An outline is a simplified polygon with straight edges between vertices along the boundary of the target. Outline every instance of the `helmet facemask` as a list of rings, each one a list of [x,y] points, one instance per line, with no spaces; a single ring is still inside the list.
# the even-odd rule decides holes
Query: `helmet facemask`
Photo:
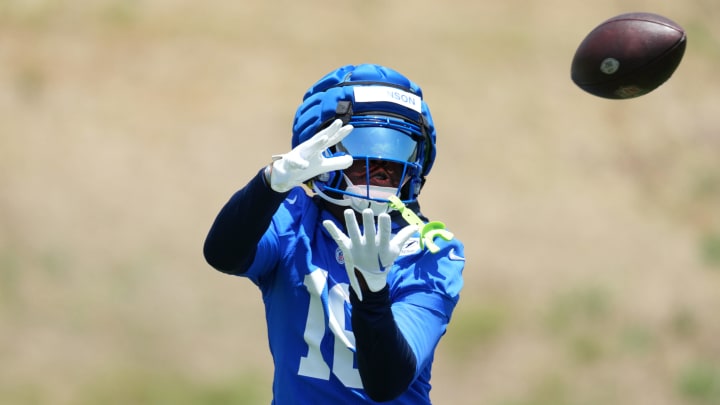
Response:
[[[327,151],[326,156],[336,156],[346,154],[353,156],[354,162],[351,167],[343,171],[324,174],[313,180],[312,188],[322,198],[336,205],[350,207],[359,212],[369,208],[377,215],[391,211],[388,199],[392,196],[397,196],[406,203],[415,202],[422,186],[424,138],[418,126],[398,118],[382,116],[361,116],[350,119],[349,123],[355,127],[345,139]]]

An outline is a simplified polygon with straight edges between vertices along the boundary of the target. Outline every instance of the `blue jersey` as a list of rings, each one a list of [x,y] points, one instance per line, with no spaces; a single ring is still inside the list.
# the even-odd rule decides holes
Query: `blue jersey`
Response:
[[[358,371],[354,337],[350,318],[352,311],[349,296],[349,282],[341,251],[322,224],[323,219],[334,220],[342,230],[345,225],[321,208],[300,188],[294,188],[274,214],[270,224],[257,245],[253,261],[242,275],[252,280],[261,290],[265,306],[269,343],[275,367],[273,388],[274,404],[361,404],[374,403],[366,394]],[[388,275],[389,294],[392,302],[391,308],[396,324],[416,358],[415,376],[407,391],[386,404],[429,404],[430,378],[434,351],[447,326],[463,285],[462,272],[465,263],[463,245],[457,240],[435,240],[441,250],[434,254],[420,247],[418,234],[408,240]],[[398,216],[399,223],[393,224],[394,232],[406,225]]]

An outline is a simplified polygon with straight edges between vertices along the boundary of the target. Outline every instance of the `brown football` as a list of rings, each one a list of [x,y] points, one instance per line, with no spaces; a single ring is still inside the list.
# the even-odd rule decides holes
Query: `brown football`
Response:
[[[576,51],[571,64],[571,79],[580,88],[593,95],[611,99],[629,99],[649,93],[667,81],[675,71],[683,58],[687,42],[686,32],[680,25],[665,17],[651,13],[639,12],[618,15],[603,22],[590,32],[582,41]]]

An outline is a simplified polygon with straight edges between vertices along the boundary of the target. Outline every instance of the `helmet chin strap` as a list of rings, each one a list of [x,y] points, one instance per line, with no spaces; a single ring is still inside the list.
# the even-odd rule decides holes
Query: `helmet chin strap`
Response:
[[[388,213],[392,210],[389,203],[381,202],[370,200],[363,199],[355,197],[346,196],[344,197],[351,202],[350,206],[357,212],[363,212],[363,210],[370,208],[376,217],[384,213]]]
[[[318,188],[316,183],[313,183],[313,189],[319,196],[327,201],[339,206],[351,207],[359,213],[366,209],[370,208],[375,216],[395,210],[389,203],[389,198],[396,195],[398,189],[391,187],[386,187],[371,185],[354,185],[347,176],[343,174],[347,185],[346,192],[356,195],[367,195],[369,198],[362,198],[351,195],[343,194],[342,199],[334,198],[328,195]],[[379,201],[373,199],[387,200],[387,202]]]
[[[356,195],[367,195],[370,199],[361,198],[350,195],[345,195],[344,198],[350,201],[350,206],[358,212],[361,212],[366,209],[370,208],[375,216],[392,211],[392,209],[389,204],[389,198],[396,195],[397,189],[392,187],[385,187],[373,185],[355,185],[351,183],[349,179],[345,176],[347,184],[346,192]],[[375,199],[387,200],[388,202],[375,201]]]

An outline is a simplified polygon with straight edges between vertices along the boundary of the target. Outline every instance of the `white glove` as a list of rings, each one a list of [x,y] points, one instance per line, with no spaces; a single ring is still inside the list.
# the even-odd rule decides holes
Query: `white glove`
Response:
[[[391,218],[387,213],[379,214],[376,230],[373,212],[369,209],[365,209],[362,213],[365,235],[361,233],[355,215],[355,210],[347,209],[344,213],[348,235],[344,234],[331,220],[325,220],[323,224],[343,252],[346,270],[352,287],[362,302],[362,292],[355,272],[355,268],[361,273],[370,291],[375,292],[380,291],[387,283],[388,271],[398,256],[402,248],[411,235],[417,231],[417,225],[408,225],[391,239]]]
[[[353,160],[352,156],[348,155],[327,158],[322,154],[326,149],[336,144],[346,137],[354,128],[350,125],[343,125],[341,120],[337,119],[328,127],[314,135],[313,137],[297,146],[288,153],[273,157],[274,161],[269,172],[269,180],[271,188],[278,192],[285,192],[320,174],[347,168],[352,164]]]

